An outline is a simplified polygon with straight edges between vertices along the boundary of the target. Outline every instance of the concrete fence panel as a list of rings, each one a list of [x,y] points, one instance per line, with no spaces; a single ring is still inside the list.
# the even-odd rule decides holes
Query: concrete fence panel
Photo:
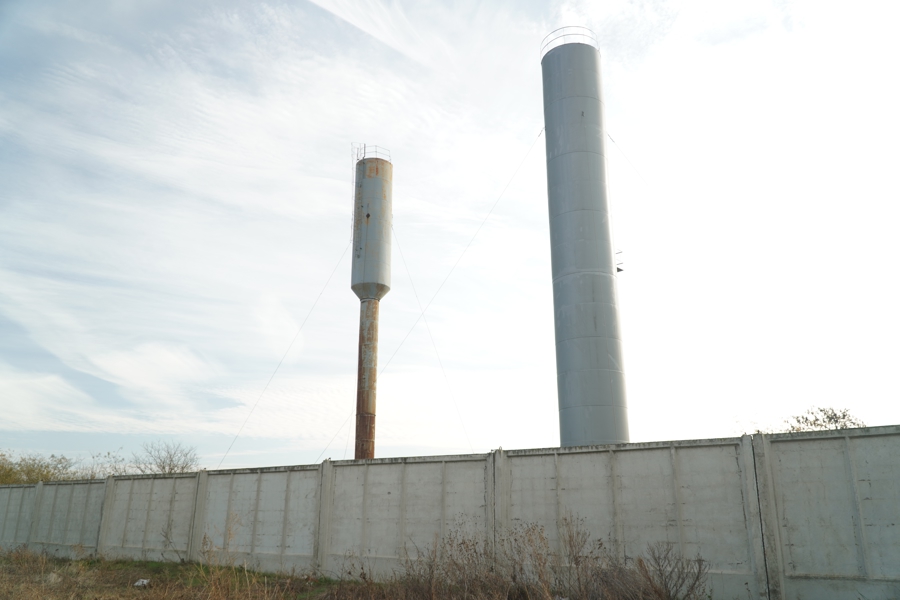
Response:
[[[710,583],[716,597],[766,598],[763,552],[750,437],[729,439],[505,452],[497,462],[498,523],[507,528],[532,523],[542,525],[553,550],[564,551],[559,535],[564,517],[575,519],[617,556],[628,560],[646,552],[650,544],[671,544],[686,557],[701,556],[710,563]]]
[[[824,600],[852,598],[900,598],[900,426],[837,431],[754,436],[755,453],[761,481],[760,490],[769,579],[775,599],[812,598]]]
[[[332,519],[329,531],[322,533],[329,536],[328,544],[330,549],[325,568],[331,571],[341,570],[340,560],[342,556],[355,556],[363,558],[375,568],[385,559],[397,558],[400,541],[399,534],[402,495],[401,482],[405,466],[401,463],[349,465],[336,463],[334,469],[333,515],[341,517]]]
[[[404,559],[428,550],[453,527],[461,527],[480,532],[487,541],[486,468],[486,455],[472,455],[402,459],[384,459],[362,463],[354,461],[335,461],[323,477],[323,485],[329,488],[323,495],[326,505],[319,538],[322,549],[319,566],[323,572],[335,575],[352,568],[364,568],[374,573],[384,574],[400,567]]]
[[[245,564],[253,568],[269,571],[309,571],[315,568],[315,540],[319,510],[318,501],[320,477],[320,469],[314,466],[307,466],[211,472],[202,474],[191,559],[211,562]]]
[[[106,557],[139,560],[167,560],[174,561],[187,560],[194,509],[197,480],[196,474],[169,476],[141,476],[109,478],[106,485],[105,505],[100,533],[100,553]]]
[[[93,481],[53,482],[42,483],[35,487],[34,509],[28,541],[29,548],[36,551],[44,551],[57,556],[72,557],[96,554],[105,485],[103,480]]]
[[[11,486],[0,486],[0,526],[0,549],[8,550],[27,543],[30,531],[34,506],[34,499],[37,485],[13,485]]]

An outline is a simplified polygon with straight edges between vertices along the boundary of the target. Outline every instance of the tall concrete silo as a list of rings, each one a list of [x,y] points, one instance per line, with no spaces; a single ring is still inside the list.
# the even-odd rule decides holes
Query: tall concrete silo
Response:
[[[599,54],[595,35],[589,30],[577,27],[567,27],[555,31],[545,38],[542,48],[543,93],[555,324],[561,446],[620,443],[629,441],[626,396],[616,288],[616,265],[607,195],[606,162]]]
[[[390,290],[391,229],[392,217],[392,166],[389,153],[379,147],[363,145],[355,148],[357,161],[355,166],[354,187],[353,252],[351,287],[361,301],[360,320],[355,455],[356,459],[374,459],[378,333],[379,309],[380,301]]]

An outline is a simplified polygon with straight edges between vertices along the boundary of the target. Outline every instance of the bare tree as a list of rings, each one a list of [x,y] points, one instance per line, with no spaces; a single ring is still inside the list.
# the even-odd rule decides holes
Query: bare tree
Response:
[[[813,407],[801,415],[794,416],[785,421],[789,432],[796,432],[826,430],[838,430],[866,426],[863,421],[851,415],[848,409],[837,409],[826,407]]]
[[[192,472],[199,470],[199,459],[196,448],[184,445],[180,442],[156,441],[142,444],[142,452],[133,454],[133,468],[138,472],[144,474],[166,474]]]
[[[122,449],[121,447],[116,451],[112,452],[108,451],[104,453],[92,453],[90,461],[80,462],[78,468],[73,472],[77,479],[96,479],[105,478],[109,476],[119,476],[126,475],[133,472],[126,460],[120,453]]]

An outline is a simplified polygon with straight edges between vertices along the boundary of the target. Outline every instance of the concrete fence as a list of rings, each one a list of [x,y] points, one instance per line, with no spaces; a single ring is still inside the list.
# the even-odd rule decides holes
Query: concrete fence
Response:
[[[900,426],[829,432],[754,436],[754,448],[767,568],[767,578],[771,598],[900,599]]]
[[[337,576],[355,557],[377,573],[388,573],[457,526],[481,537],[489,545],[517,525],[541,524],[553,549],[561,549],[559,525],[567,515],[583,519],[591,534],[620,556],[635,557],[656,541],[671,543],[687,556],[702,555],[709,563],[713,598],[827,599],[900,599],[900,426],[825,432],[575,448],[496,451],[487,454],[325,462],[320,465],[213,471],[173,476],[128,476],[96,481],[42,483],[35,486],[0,486],[0,547],[22,546],[62,556],[98,554],[107,558],[232,561],[266,571],[316,571]]]

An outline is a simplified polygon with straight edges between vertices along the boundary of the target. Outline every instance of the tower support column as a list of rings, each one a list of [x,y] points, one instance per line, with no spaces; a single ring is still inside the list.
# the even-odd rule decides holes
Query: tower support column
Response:
[[[377,367],[378,329],[379,299],[362,299],[360,305],[359,353],[358,362],[358,375],[356,417],[355,459],[374,459]]]

